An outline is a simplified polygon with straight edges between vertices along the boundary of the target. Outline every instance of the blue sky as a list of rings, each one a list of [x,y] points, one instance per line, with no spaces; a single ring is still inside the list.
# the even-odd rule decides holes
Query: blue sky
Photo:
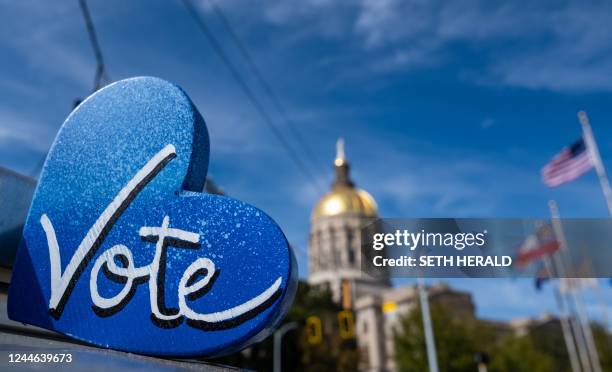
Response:
[[[179,1],[89,1],[110,77],[116,80],[139,75],[155,75],[177,83],[187,91],[207,121],[211,137],[211,175],[232,196],[258,206],[275,218],[297,249],[301,275],[307,274],[306,251],[310,209],[331,183],[335,140],[344,136],[355,182],[376,197],[382,217],[546,217],[548,199],[557,199],[563,217],[607,217],[607,211],[594,173],[553,191],[540,183],[539,168],[563,147],[579,137],[581,131],[575,114],[582,109],[588,111],[604,162],[612,165],[612,4],[604,2],[455,1],[451,2],[372,0],[350,2],[327,0],[240,2],[231,0],[218,3],[316,156],[298,150],[314,176],[311,180],[298,171]],[[35,170],[76,98],[87,96],[92,87],[95,65],[77,0],[51,2],[27,1],[0,3],[0,45],[0,164],[27,174]],[[535,293],[531,280],[455,280],[451,284],[474,293],[479,314],[492,318],[515,318],[555,310],[551,292]],[[275,111],[207,1],[196,2],[207,23],[247,81],[273,115]],[[277,114],[273,117],[296,149],[300,149]],[[601,297],[612,305],[612,290],[604,286]]]

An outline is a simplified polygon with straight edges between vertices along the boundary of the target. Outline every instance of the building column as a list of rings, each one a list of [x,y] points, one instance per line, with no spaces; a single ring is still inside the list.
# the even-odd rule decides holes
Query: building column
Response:
[[[368,296],[357,299],[355,304],[357,341],[358,345],[360,351],[364,351],[363,360],[359,367],[360,371],[377,372],[385,371],[386,358],[383,319],[381,307],[381,300],[375,296]]]

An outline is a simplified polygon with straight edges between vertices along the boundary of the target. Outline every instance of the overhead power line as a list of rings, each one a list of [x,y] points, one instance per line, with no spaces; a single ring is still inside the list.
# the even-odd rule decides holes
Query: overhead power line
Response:
[[[211,0],[210,3],[216,15],[221,21],[221,23],[247,63],[251,71],[266,93],[282,118],[286,123],[298,144],[302,147],[315,164],[321,164],[315,153],[304,139],[296,126],[295,122],[291,120],[284,106],[278,96],[274,91],[271,85],[263,75],[257,66],[248,50],[234,29],[231,23],[215,0]]]
[[[107,72],[105,65],[102,51],[98,40],[97,35],[86,0],[79,0],[79,3],[82,15],[85,22],[86,28],[91,46],[93,50],[96,62],[96,70],[94,78],[94,83],[92,93],[98,90],[102,87],[103,78],[110,82],[110,78]],[[34,177],[40,173],[47,155],[47,152],[45,152],[28,174],[32,177]],[[73,103],[73,108],[79,105],[82,100],[78,97]]]
[[[241,89],[262,117],[269,128],[281,144],[284,149],[300,171],[315,187],[319,186],[312,174],[300,157],[294,150],[288,142],[283,134],[274,122],[268,112],[243,78],[237,68],[226,53],[217,39],[208,27],[199,13],[189,0],[183,0],[183,3],[188,12],[207,39],[215,52],[219,57]]]
[[[86,0],[79,0],[81,11],[83,16],[90,41],[96,61],[96,71],[94,79],[94,86],[92,92],[94,92],[101,88],[103,79],[110,80],[110,77],[108,76],[104,62],[102,51],[98,41],[97,34],[89,10]]]

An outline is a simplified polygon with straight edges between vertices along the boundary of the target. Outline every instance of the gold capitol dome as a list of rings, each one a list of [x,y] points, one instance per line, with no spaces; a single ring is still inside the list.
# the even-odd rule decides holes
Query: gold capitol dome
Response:
[[[344,142],[342,138],[337,141],[337,154],[334,162],[336,177],[332,187],[332,190],[322,197],[316,205],[312,213],[311,219],[314,220],[325,217],[335,216],[345,214],[353,214],[368,217],[377,217],[378,208],[374,198],[366,191],[355,187],[349,176],[349,165],[345,157],[344,150]]]

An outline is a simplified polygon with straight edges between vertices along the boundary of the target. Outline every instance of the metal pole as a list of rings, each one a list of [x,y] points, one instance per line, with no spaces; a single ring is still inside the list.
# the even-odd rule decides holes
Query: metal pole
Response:
[[[589,357],[593,366],[593,370],[596,372],[602,372],[598,353],[597,348],[588,319],[581,296],[574,292],[573,296],[576,303],[579,318],[582,325],[588,347],[589,353]]]
[[[576,346],[569,323],[568,316],[559,288],[558,284],[553,288],[556,302],[559,309],[561,326],[572,369],[573,372],[581,372],[580,363],[577,355]],[[543,260],[549,275],[553,275],[553,266],[549,256],[545,256]]]
[[[601,367],[598,354],[588,320],[584,312],[583,305],[576,293],[574,288],[568,288],[569,295],[572,299],[579,326],[577,330],[581,333],[582,337],[578,338],[578,333],[577,338],[583,342],[587,353],[587,358],[594,372],[601,372]],[[551,214],[553,227],[557,238],[560,244],[560,249],[567,259],[569,255],[567,244],[560,220],[559,212],[555,200],[549,201],[549,207]],[[568,279],[567,271],[563,260],[559,257],[555,255],[555,262],[559,271],[560,277]],[[584,358],[581,351],[581,359],[585,359]],[[578,343],[579,348],[582,343]],[[572,285],[567,287],[574,287]]]
[[[418,277],[418,287],[420,298],[424,330],[426,345],[429,369],[430,372],[439,372],[438,367],[434,336],[429,305],[427,292],[425,287],[423,277]]]
[[[605,330],[610,329],[609,312],[601,288],[598,282],[595,288],[595,292],[597,299],[599,303],[602,316],[602,324]],[[612,346],[610,342],[610,338],[606,338],[606,343],[608,351],[612,351]]]
[[[587,115],[584,111],[580,111],[577,115],[582,126],[584,142],[585,141],[596,171],[599,179],[601,188],[605,198],[610,215],[612,216],[612,192],[606,172],[593,134],[591,128]]]
[[[559,215],[556,203],[553,199],[548,202],[551,215],[551,221],[556,238],[559,242],[560,246],[560,251],[553,256],[552,262],[557,272],[560,281],[567,280],[567,274],[565,266],[561,257],[567,257],[568,255],[565,238],[559,218]],[[567,307],[569,316],[569,320],[573,331],[583,371],[588,372],[592,371],[589,361],[588,351],[584,336],[576,315],[575,307],[567,296],[567,292],[563,292],[560,287],[559,291],[562,300]]]
[[[298,327],[298,322],[291,322],[283,325],[274,333],[273,338],[273,372],[281,372],[281,355],[282,339],[285,334],[290,331]]]

